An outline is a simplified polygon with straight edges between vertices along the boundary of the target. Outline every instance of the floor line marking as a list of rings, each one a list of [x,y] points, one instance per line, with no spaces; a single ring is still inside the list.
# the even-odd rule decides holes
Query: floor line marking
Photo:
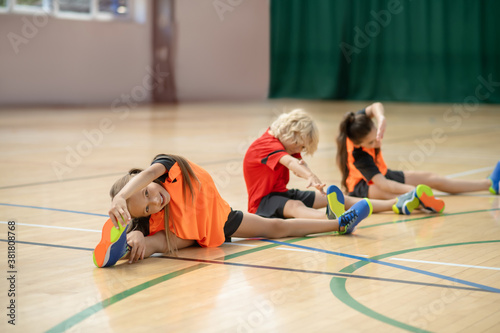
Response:
[[[470,175],[486,171],[492,170],[495,168],[493,167],[486,167],[482,168],[465,171],[460,173],[451,174],[446,176],[448,178],[454,178],[463,176]]]
[[[45,210],[63,212],[79,214],[104,217],[109,217],[109,215],[102,214],[92,213],[87,212],[70,210],[53,208],[36,206],[24,205],[12,204],[4,203],[0,203],[1,206],[17,207],[24,208],[28,208]]]
[[[415,273],[430,276],[435,278],[442,279],[453,282],[489,291],[491,292],[500,293],[500,289],[480,284],[473,282],[460,279],[424,270],[409,267],[384,261],[347,254],[339,252],[332,251],[301,245],[273,240],[266,239],[262,239],[261,241],[284,245],[287,246],[310,250],[334,255],[371,263],[374,263]]]
[[[453,266],[459,267],[474,268],[484,269],[493,270],[499,270],[500,272],[500,268],[496,267],[480,266],[473,265],[459,264],[442,262],[430,261],[412,259],[398,258],[389,258],[389,260],[402,261],[420,263],[434,264],[438,265]]]
[[[353,278],[388,282],[418,285],[437,287],[456,289],[460,289],[484,292],[490,292],[483,289],[472,287],[466,287],[447,285],[438,284],[414,281],[394,279],[353,274],[351,273],[331,272],[300,269],[294,268],[270,266],[225,261],[180,257],[174,257],[161,254],[157,256],[157,258],[196,262],[206,264],[217,264],[221,265],[242,267],[282,271],[296,272],[320,275],[324,275],[347,278]]]
[[[100,233],[101,231],[102,230],[88,229],[79,228],[67,227],[56,226],[42,225],[36,224],[22,223],[16,222],[16,225],[26,226],[33,227],[47,228],[56,229],[67,230],[78,231],[91,232]],[[0,221],[0,224],[8,224],[8,222],[4,221]]]

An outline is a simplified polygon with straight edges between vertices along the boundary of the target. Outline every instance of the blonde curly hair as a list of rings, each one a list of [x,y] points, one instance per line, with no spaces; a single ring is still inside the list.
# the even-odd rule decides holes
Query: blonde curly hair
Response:
[[[290,112],[282,114],[271,124],[270,128],[271,134],[281,141],[290,141],[304,146],[304,152],[309,155],[313,155],[317,148],[319,140],[319,132],[315,123],[308,113],[301,109],[296,109]]]

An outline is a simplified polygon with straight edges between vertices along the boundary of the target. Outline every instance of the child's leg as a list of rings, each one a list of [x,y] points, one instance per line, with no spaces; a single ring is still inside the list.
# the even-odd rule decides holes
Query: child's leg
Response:
[[[247,213],[243,213],[243,218],[241,224],[232,236],[245,238],[252,237],[276,238],[293,237],[299,237],[311,234],[321,233],[335,231],[342,233],[350,233],[360,221],[370,215],[372,211],[372,207],[369,200],[365,199],[355,205],[348,211],[336,220],[299,219],[290,219],[264,218],[257,215]]]
[[[454,194],[458,193],[479,191],[488,190],[491,185],[491,181],[489,179],[475,180],[463,180],[446,178],[430,172],[414,171],[404,171],[405,177],[405,183],[415,186],[419,184],[424,184],[434,189],[445,192]]]
[[[146,246],[145,257],[148,257],[155,253],[165,253],[169,252],[167,245],[166,234],[164,230],[158,232],[153,235],[145,237]],[[177,249],[180,249],[188,247],[194,244],[196,241],[182,239],[178,237],[174,234],[170,232],[170,239],[174,244]]]
[[[329,232],[339,230],[339,224],[337,220],[307,219],[291,219],[265,218],[249,213],[244,213],[242,222],[237,230],[232,236],[245,238],[252,237],[274,238],[297,237],[305,236],[309,234]]]
[[[397,198],[393,198],[393,199],[382,200],[376,199],[369,199],[372,204],[373,209],[373,213],[383,212],[388,211],[392,211],[392,206],[397,202]],[[349,196],[345,196],[345,203],[346,209],[348,209],[353,206],[356,202],[358,202],[363,199],[361,198],[353,197]]]
[[[312,207],[308,207],[301,199],[291,199],[287,201],[283,208],[283,216],[286,218],[294,218],[317,219],[327,219],[326,210],[318,210],[318,208],[325,208],[327,205],[327,200],[326,195],[321,193],[318,191],[314,191],[314,201]],[[300,193],[310,193],[306,191]]]
[[[307,207],[302,201],[298,200],[288,200],[283,209],[283,216],[286,218],[294,218],[317,219],[327,219],[326,214],[324,210],[318,210],[314,208]],[[319,196],[316,196],[314,205],[316,205],[316,201]],[[326,205],[322,207],[326,207]]]

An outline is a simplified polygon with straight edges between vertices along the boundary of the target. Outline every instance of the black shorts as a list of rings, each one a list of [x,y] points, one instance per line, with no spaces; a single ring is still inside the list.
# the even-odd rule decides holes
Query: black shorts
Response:
[[[369,186],[365,180],[361,180],[357,185],[356,183],[354,190],[348,194],[351,195],[349,196],[364,198],[368,197],[368,190]],[[403,171],[395,171],[388,169],[386,175],[385,174],[386,179],[392,180],[401,183],[405,184],[405,177]]]
[[[313,207],[314,202],[315,198],[315,191],[302,191],[295,189],[293,189],[286,192],[273,192],[262,198],[256,213],[257,215],[268,218],[284,218],[283,214],[283,210],[286,203],[290,200],[297,200],[302,202],[308,207]]]
[[[236,231],[239,227],[242,221],[243,217],[243,212],[238,210],[232,210],[232,208],[230,213],[229,213],[227,221],[225,223],[224,228],[224,232],[226,240],[224,241],[228,242],[231,242],[231,237]]]

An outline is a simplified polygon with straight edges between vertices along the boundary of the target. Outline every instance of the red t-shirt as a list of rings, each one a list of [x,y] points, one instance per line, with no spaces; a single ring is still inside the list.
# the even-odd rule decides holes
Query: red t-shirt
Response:
[[[248,211],[255,214],[263,197],[273,192],[284,192],[288,191],[287,186],[289,179],[289,169],[282,165],[279,161],[284,155],[288,155],[282,143],[276,138],[270,134],[268,129],[263,135],[252,143],[248,149],[244,158],[243,169],[248,195]],[[301,154],[295,154],[291,156],[301,159]]]

